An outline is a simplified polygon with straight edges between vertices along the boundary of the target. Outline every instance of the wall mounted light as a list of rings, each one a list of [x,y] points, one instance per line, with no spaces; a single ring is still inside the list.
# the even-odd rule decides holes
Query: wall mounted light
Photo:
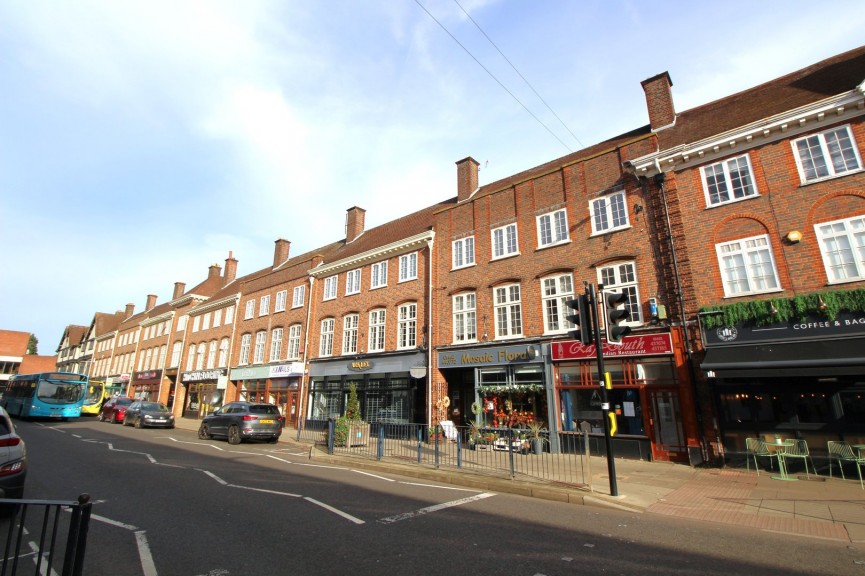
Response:
[[[799,243],[802,239],[802,233],[797,230],[793,230],[787,233],[786,238],[789,242],[794,244]]]
[[[640,204],[635,204],[634,207],[634,213],[637,214],[641,213],[643,211],[644,207]]]

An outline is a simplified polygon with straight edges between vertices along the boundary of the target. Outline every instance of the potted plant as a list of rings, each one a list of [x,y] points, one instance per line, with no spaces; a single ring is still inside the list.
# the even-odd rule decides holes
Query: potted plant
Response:
[[[335,427],[335,445],[348,447],[357,446],[365,446],[369,441],[370,424],[363,421],[361,417],[360,405],[355,384],[351,383],[349,387],[349,397],[347,402],[345,415],[337,419]]]
[[[529,441],[531,445],[532,452],[537,455],[542,454],[545,442],[548,442],[547,437],[543,434],[544,430],[544,422],[539,420],[532,420],[527,425],[529,432]]]

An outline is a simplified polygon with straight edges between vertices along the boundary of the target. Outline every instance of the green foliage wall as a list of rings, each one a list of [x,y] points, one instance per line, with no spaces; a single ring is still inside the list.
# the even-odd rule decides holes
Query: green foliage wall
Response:
[[[839,312],[865,312],[865,288],[846,291],[832,291],[799,295],[792,298],[776,298],[764,300],[754,300],[701,308],[701,323],[707,330],[723,326],[733,326],[747,324],[758,326],[787,322],[791,320],[807,321],[809,317],[821,315],[830,320],[835,320]]]

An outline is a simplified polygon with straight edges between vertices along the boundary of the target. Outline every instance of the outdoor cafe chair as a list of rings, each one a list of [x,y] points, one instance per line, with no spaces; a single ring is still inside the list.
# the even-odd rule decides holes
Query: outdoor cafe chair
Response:
[[[830,477],[832,477],[832,467],[833,461],[837,463],[842,475],[842,479],[845,479],[843,465],[846,463],[852,463],[856,465],[857,470],[860,480],[860,485],[865,491],[865,483],[863,483],[861,467],[865,463],[865,459],[858,454],[848,442],[840,441],[828,441],[827,446],[828,450]]]
[[[747,453],[746,460],[746,464],[748,471],[750,468],[750,461],[747,457],[753,457],[755,464],[756,471],[759,476],[759,467],[757,459],[758,456],[769,458],[770,469],[772,466],[772,459],[778,459],[778,454],[769,450],[766,446],[766,442],[758,438],[750,438],[746,438],[746,447]]]
[[[806,440],[799,439],[794,441],[794,445],[786,447],[783,457],[786,461],[791,458],[801,458],[804,463],[806,471],[806,476],[809,477],[808,466],[808,460],[810,457],[809,449]],[[815,476],[816,474],[816,469],[811,458],[811,468],[815,470]]]

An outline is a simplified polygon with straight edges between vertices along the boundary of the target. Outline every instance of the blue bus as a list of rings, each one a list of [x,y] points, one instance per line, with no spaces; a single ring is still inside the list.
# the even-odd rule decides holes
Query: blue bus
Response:
[[[64,372],[51,372],[45,373],[15,375],[10,379],[1,403],[10,415],[26,418],[48,418],[65,420],[79,417],[88,383],[88,377],[83,374]]]

